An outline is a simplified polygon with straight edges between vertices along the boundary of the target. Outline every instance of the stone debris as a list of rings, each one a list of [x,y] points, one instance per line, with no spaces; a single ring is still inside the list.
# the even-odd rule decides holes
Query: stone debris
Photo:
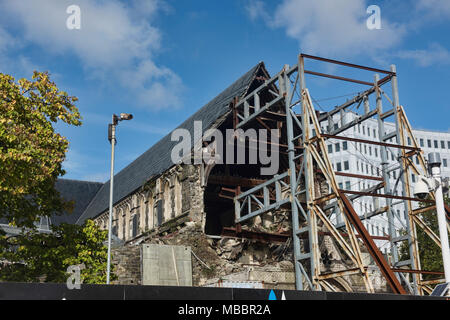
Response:
[[[123,284],[140,284],[141,280],[140,259],[139,251],[142,244],[180,245],[191,247],[192,255],[192,264],[193,286],[202,286],[216,284],[221,280],[238,281],[261,281],[265,288],[295,289],[295,277],[293,259],[293,249],[291,237],[284,243],[265,243],[255,240],[226,237],[209,237],[203,232],[201,223],[189,221],[178,226],[174,232],[163,235],[154,234],[142,239],[139,244],[122,247],[113,251],[113,263],[117,264],[115,271],[119,279],[114,283]],[[331,236],[325,235],[320,237],[321,269],[323,273],[347,269],[351,266],[351,262],[334,242]],[[347,276],[339,279],[327,281],[338,291],[365,291],[364,284],[360,276]],[[275,217],[271,215],[264,226],[264,217],[257,223],[247,226],[242,226],[243,229],[261,232],[274,232],[275,227]],[[387,292],[386,284],[376,268],[372,268],[370,275],[374,280],[376,292]],[[286,212],[284,216],[276,217],[279,221],[289,220]],[[290,231],[282,223],[276,230]]]

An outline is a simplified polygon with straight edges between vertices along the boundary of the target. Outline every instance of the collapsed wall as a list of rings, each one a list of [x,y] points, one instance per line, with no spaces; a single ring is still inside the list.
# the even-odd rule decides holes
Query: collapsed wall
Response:
[[[190,247],[192,254],[192,286],[221,286],[223,282],[233,283],[237,286],[250,283],[255,287],[259,283],[263,288],[280,289],[295,289],[295,277],[293,261],[293,251],[291,238],[290,215],[287,210],[281,210],[275,213],[268,213],[254,219],[253,223],[241,226],[243,230],[256,233],[281,235],[285,236],[285,241],[271,242],[267,240],[222,236],[209,236],[205,234],[202,221],[193,221],[179,220],[178,223],[172,221],[169,226],[165,225],[134,242],[129,242],[124,247],[113,250],[113,263],[116,264],[115,272],[118,277],[117,284],[142,284],[142,254],[141,247],[146,244],[152,244]],[[321,264],[321,271],[326,272],[337,271],[347,269],[351,262],[347,260],[329,235],[323,235],[320,240]],[[339,292],[355,292],[366,290],[361,278],[357,274],[328,280],[329,285]],[[377,292],[387,292],[386,284],[375,267],[370,273]]]

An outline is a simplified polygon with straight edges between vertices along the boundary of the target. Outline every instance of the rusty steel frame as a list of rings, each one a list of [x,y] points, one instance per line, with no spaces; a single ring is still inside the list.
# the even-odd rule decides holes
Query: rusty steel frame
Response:
[[[437,243],[439,239],[422,221],[417,210],[413,211],[412,202],[423,201],[413,197],[409,188],[411,171],[420,174],[419,170],[409,158],[418,155],[423,171],[426,167],[421,150],[416,141],[403,109],[399,104],[397,78],[395,65],[388,71],[308,55],[300,54],[296,65],[292,67],[285,65],[280,72],[242,99],[234,101],[233,122],[235,129],[246,126],[268,114],[274,106],[284,105],[285,114],[278,114],[278,118],[285,117],[287,142],[287,152],[289,159],[289,170],[243,193],[237,192],[234,198],[237,225],[250,219],[290,203],[292,221],[296,284],[297,290],[333,290],[332,286],[324,280],[351,274],[361,274],[367,292],[375,292],[362,258],[360,238],[370,253],[393,292],[401,294],[407,293],[401,282],[405,283],[411,294],[423,294],[429,291],[430,282],[421,280],[420,261],[417,240],[417,226],[421,227]],[[380,146],[383,177],[375,177],[335,172],[329,158],[326,139],[339,139]],[[305,80],[305,73],[372,86],[367,90],[324,115],[319,116],[314,108]],[[353,208],[352,200],[360,196],[381,197],[387,199],[385,208],[377,208],[372,216],[386,212],[389,224],[388,235],[382,239],[390,239],[392,266],[388,264],[373,240],[378,237],[371,237]],[[340,133],[376,115],[378,123],[379,141],[349,138],[334,134],[331,128],[331,116],[345,112],[351,105],[365,101],[365,114],[357,120],[336,130]],[[336,76],[322,74],[305,70],[305,58],[386,74],[382,79],[375,73],[373,83]],[[320,267],[319,236],[329,235],[354,264],[352,268],[335,272],[322,273]],[[336,175],[383,181],[376,189],[382,189],[385,193],[355,192],[338,189]],[[399,168],[403,173],[399,175],[403,189],[403,196],[395,196],[390,185],[387,158],[387,150],[397,149]],[[393,226],[396,216],[393,206],[403,205],[408,213],[406,236],[398,237]],[[316,195],[316,183],[314,177],[317,172],[322,172],[330,191],[329,195]],[[407,241],[410,249],[410,260],[399,261],[398,242]],[[385,132],[384,120],[391,116],[395,117],[395,131],[389,133]],[[259,94],[266,89],[274,98],[261,106]],[[379,88],[390,81],[392,89],[392,100]],[[367,97],[372,94],[376,94],[376,108],[371,111]],[[383,112],[382,101],[384,95],[394,108]],[[340,213],[343,220],[340,224],[332,223],[330,216]],[[322,132],[321,122],[328,122],[329,132]],[[406,134],[414,143],[413,147],[406,144]],[[306,198],[306,210],[300,202],[301,195]],[[300,114],[295,113],[293,109],[301,103]],[[412,275],[412,284],[404,275],[408,273]],[[294,136],[294,128],[301,131],[300,135]],[[354,193],[354,197],[347,198],[344,193]],[[391,138],[396,139],[396,143],[386,143]],[[392,199],[400,199],[402,202],[392,203]],[[294,101],[296,90],[300,99]],[[318,204],[328,203],[323,209]],[[274,86],[278,87],[277,93],[273,90]],[[332,214],[326,212],[333,208]],[[296,81],[290,80],[293,75]]]
[[[268,233],[252,231],[247,230],[240,228],[236,228],[224,227],[222,231],[221,236],[228,237],[249,239],[253,240],[257,240],[264,243],[285,243],[289,239],[289,235],[277,233]]]

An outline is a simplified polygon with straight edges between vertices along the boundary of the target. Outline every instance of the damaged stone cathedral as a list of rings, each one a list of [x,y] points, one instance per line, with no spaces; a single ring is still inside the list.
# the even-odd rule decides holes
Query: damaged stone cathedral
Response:
[[[281,206],[241,224],[236,222],[234,197],[239,194],[269,180],[270,176],[261,175],[262,163],[244,164],[202,163],[195,164],[173,163],[171,153],[178,141],[172,141],[170,133],[117,174],[114,179],[113,240],[113,262],[118,284],[157,285],[226,286],[261,288],[295,289],[291,219],[289,206]],[[235,102],[262,85],[270,77],[263,63],[259,63],[178,127],[194,132],[194,121],[201,121],[203,133],[209,129],[225,130],[234,127],[236,115],[233,109]],[[87,219],[93,219],[102,229],[108,229],[110,183],[96,184],[61,179],[59,188],[77,189],[85,191],[61,193],[69,200],[75,200],[77,206],[72,218],[80,225]],[[285,122],[276,112],[268,113],[263,117],[258,117],[251,125],[256,129],[277,130],[279,138],[279,172],[288,171],[287,140],[284,128]],[[323,231],[320,240],[320,268],[323,272],[345,270],[350,263],[328,234]],[[335,291],[364,291],[364,285],[359,277],[347,276],[330,279],[329,283]],[[363,251],[375,288],[379,292],[388,291],[385,281],[372,263],[368,254]],[[278,88],[274,85],[259,95],[261,106],[278,92]],[[317,173],[317,187],[323,177]],[[282,195],[288,191],[281,186],[279,191]],[[261,195],[260,200],[274,195]],[[277,110],[276,104],[271,110]]]

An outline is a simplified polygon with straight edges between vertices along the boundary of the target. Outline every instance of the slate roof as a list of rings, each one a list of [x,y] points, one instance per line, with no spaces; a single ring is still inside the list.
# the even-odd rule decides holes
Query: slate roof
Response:
[[[55,185],[56,190],[59,191],[62,198],[67,201],[74,201],[74,208],[72,212],[65,212],[60,215],[51,215],[50,220],[51,224],[57,226],[62,223],[75,224],[86,208],[102,186],[103,183],[83,181],[64,179],[58,179]],[[21,233],[21,229],[16,227],[9,226],[7,220],[3,218],[4,219],[0,219],[0,228],[8,234],[11,235],[16,235]],[[49,232],[49,230],[44,228],[45,229],[39,229],[40,232]]]
[[[174,165],[171,160],[171,150],[178,142],[171,142],[171,133],[169,133],[134,161],[114,176],[114,195],[113,193],[114,204],[118,202],[141,187],[149,178],[159,175]],[[214,124],[215,121],[230,111],[229,104],[235,96],[244,96],[260,70],[265,70],[263,62],[260,62],[241,77],[230,86],[181,124],[178,128],[188,129],[193,137],[194,121],[202,121],[203,127],[203,133]],[[77,222],[78,224],[82,224],[85,220],[94,218],[106,210],[109,205],[109,195],[110,183],[108,180],[101,188]]]
[[[67,201],[74,201],[74,210],[70,213],[64,213],[61,215],[55,215],[51,217],[51,225],[59,225],[62,223],[75,224],[87,207],[91,201],[103,185],[103,183],[95,182],[83,181],[64,179],[58,179],[55,185],[55,189],[59,191],[63,199]]]

